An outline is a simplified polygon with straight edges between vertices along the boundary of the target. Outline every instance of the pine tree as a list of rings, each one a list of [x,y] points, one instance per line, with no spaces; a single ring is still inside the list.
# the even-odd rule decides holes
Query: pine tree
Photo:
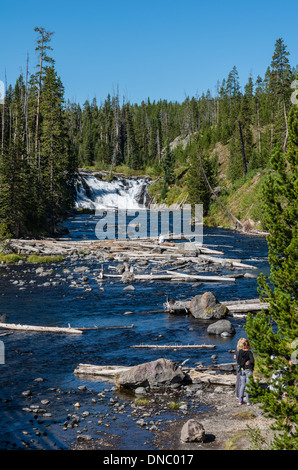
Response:
[[[81,158],[83,164],[89,166],[94,164],[95,156],[93,137],[94,138],[93,132],[93,128],[94,122],[89,101],[86,100],[83,107],[82,118],[82,141],[80,149],[81,151]]]
[[[35,50],[39,53],[39,58],[38,71],[34,77],[37,85],[37,99],[36,116],[35,139],[35,156],[38,161],[38,166],[39,176],[40,178],[40,169],[39,146],[40,114],[41,93],[42,83],[44,71],[44,62],[48,63],[53,64],[54,60],[47,55],[47,51],[53,48],[47,44],[51,41],[51,37],[53,34],[53,32],[46,31],[45,28],[39,28],[37,27],[33,30],[38,33],[37,46]]]
[[[298,392],[297,354],[298,322],[297,318],[298,300],[298,289],[297,285],[298,271],[298,206],[297,202],[298,186],[298,105],[290,111],[288,122],[289,133],[288,150],[286,154],[278,147],[272,157],[272,164],[273,172],[264,186],[264,216],[269,232],[268,241],[271,272],[268,282],[263,274],[259,280],[261,298],[269,302],[269,311],[260,313],[255,317],[249,315],[247,320],[246,331],[252,345],[259,359],[260,369],[266,378],[270,378],[273,372],[280,371],[279,378],[275,380],[275,385],[272,390],[261,388],[258,381],[254,381],[251,385],[251,394],[261,403],[266,416],[276,419],[274,429],[278,431],[275,437],[273,445],[275,449],[298,450]]]
[[[42,117],[41,137],[42,177],[42,182],[44,206],[45,211],[44,215],[52,233],[55,231],[56,224],[63,216],[66,210],[70,208],[71,196],[70,185],[72,181],[72,174],[67,171],[69,167],[68,143],[63,112],[64,92],[62,83],[53,66],[49,66],[46,70],[42,91],[41,113]]]
[[[135,131],[133,119],[133,112],[127,107],[126,115],[127,137],[127,159],[129,166],[133,169],[137,169],[141,168],[140,154],[139,149],[138,143],[137,143]]]
[[[173,174],[174,166],[174,157],[173,153],[170,148],[169,139],[167,139],[166,148],[165,146],[164,154],[162,158],[161,164],[163,171],[163,176],[164,184],[166,187],[173,183],[174,173]]]
[[[289,53],[286,49],[288,48],[284,43],[283,39],[279,38],[275,44],[275,48],[271,64],[272,71],[271,74],[271,86],[274,93],[279,99],[281,101],[284,119],[284,129],[283,150],[286,151],[287,142],[288,136],[287,103],[290,103],[290,87],[292,76],[292,74],[288,59]]]
[[[218,165],[216,156],[211,157],[201,152],[201,139],[199,145],[194,146],[189,159],[190,166],[187,175],[187,183],[188,197],[187,202],[193,206],[196,204],[203,204],[203,214],[205,217],[208,213],[211,201],[211,192],[206,181],[206,177],[212,189],[217,185],[217,177]],[[198,148],[201,155],[199,159]]]

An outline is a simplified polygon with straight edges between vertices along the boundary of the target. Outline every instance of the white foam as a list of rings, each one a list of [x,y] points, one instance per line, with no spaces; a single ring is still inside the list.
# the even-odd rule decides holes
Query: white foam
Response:
[[[80,178],[77,183],[76,187],[77,195],[75,204],[75,208],[100,209],[106,208],[131,209],[145,208],[145,204],[141,201],[144,190],[147,191],[148,181],[144,178],[133,179],[127,178],[128,179],[122,178],[116,179],[110,182],[101,180],[92,175],[80,175]]]

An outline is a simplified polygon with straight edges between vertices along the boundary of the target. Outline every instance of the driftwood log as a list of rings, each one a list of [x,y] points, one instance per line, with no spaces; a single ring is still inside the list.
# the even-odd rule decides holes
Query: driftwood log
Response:
[[[68,327],[52,327],[40,326],[24,325],[16,324],[4,323],[0,323],[0,328],[6,328],[4,329],[23,331],[45,332],[57,333],[72,334],[81,334],[83,333],[81,329],[79,329]]]
[[[197,345],[182,345],[178,344],[172,345],[147,345],[141,344],[143,345],[133,345],[129,347],[134,348],[138,348],[143,349],[141,348],[148,349],[214,349],[217,347],[214,345],[203,345],[205,344]]]
[[[131,260],[166,260],[170,256],[171,260],[184,261],[199,264],[206,262],[222,265],[246,269],[256,269],[255,266],[244,264],[239,260],[227,258],[219,258],[218,256],[225,254],[221,251],[211,249],[199,243],[177,243],[171,242],[160,244],[152,237],[147,239],[109,240],[82,240],[78,241],[58,239],[28,240],[12,239],[5,242],[15,251],[22,254],[27,254],[38,253],[42,255],[57,255],[68,256],[75,252],[85,251],[97,253],[98,250],[108,251],[115,260],[120,260],[125,255],[129,256]],[[197,256],[190,256],[194,251]]]
[[[149,274],[144,274],[134,275],[132,280],[138,280],[161,281],[176,281],[180,278],[182,280],[188,280],[192,281],[196,280],[204,282],[216,282],[220,281],[231,282],[235,281],[235,278],[233,278],[222,276],[215,276],[209,275],[211,276],[192,275],[184,273],[175,273],[173,272],[169,274],[155,274],[157,275]],[[107,274],[103,274],[103,278],[122,278],[122,275],[112,274]]]
[[[116,374],[130,369],[130,367],[109,365],[105,366],[101,366],[88,364],[79,364],[74,371],[75,376],[76,375],[85,375],[97,377],[110,378],[114,378]]]
[[[74,371],[75,375],[79,376],[92,378],[93,380],[106,381],[115,380],[116,375],[122,372],[129,370],[131,367],[120,366],[114,365],[105,365],[79,364]],[[218,374],[210,372],[199,371],[194,368],[187,369],[187,374],[191,379],[193,383],[197,383],[201,382],[210,385],[218,385],[234,387],[236,382],[236,375],[232,373],[224,374],[222,373]]]
[[[230,314],[244,313],[253,312],[258,312],[263,309],[267,311],[269,307],[269,303],[262,302],[258,299],[247,299],[249,300],[231,301],[226,301],[220,302],[228,308]],[[171,313],[190,313],[190,301],[176,301],[167,299],[167,301],[164,305],[165,310]]]

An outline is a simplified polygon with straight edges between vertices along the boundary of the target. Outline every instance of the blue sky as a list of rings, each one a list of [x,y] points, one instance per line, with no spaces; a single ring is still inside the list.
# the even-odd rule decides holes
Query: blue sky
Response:
[[[276,39],[282,36],[290,53],[290,64],[295,67],[298,63],[298,35],[297,30],[298,0],[264,0],[244,2],[233,0],[194,1],[161,0],[139,1],[133,0],[119,1],[87,0],[83,1],[55,0],[46,3],[34,0],[16,0],[0,5],[0,80],[4,80],[5,72],[9,83],[14,84],[20,72],[26,70],[26,57],[29,52],[29,71],[34,72],[37,61],[35,50],[36,34],[33,27],[43,27],[55,33],[51,43],[57,71],[64,85],[66,99],[83,104],[86,99],[92,100],[95,96],[99,104],[110,93],[115,93],[118,86],[120,98],[138,104],[149,97],[151,101],[162,99],[181,102],[188,96],[200,95],[208,89],[215,95],[217,82],[226,77],[235,64],[238,69],[241,85],[245,85],[250,74],[255,80],[258,74],[263,76],[271,60]]]

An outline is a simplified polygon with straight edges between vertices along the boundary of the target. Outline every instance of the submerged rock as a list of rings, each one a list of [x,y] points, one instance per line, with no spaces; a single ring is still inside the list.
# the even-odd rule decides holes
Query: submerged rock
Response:
[[[131,285],[129,285],[125,287],[124,286],[123,291],[135,291],[135,287]]]

